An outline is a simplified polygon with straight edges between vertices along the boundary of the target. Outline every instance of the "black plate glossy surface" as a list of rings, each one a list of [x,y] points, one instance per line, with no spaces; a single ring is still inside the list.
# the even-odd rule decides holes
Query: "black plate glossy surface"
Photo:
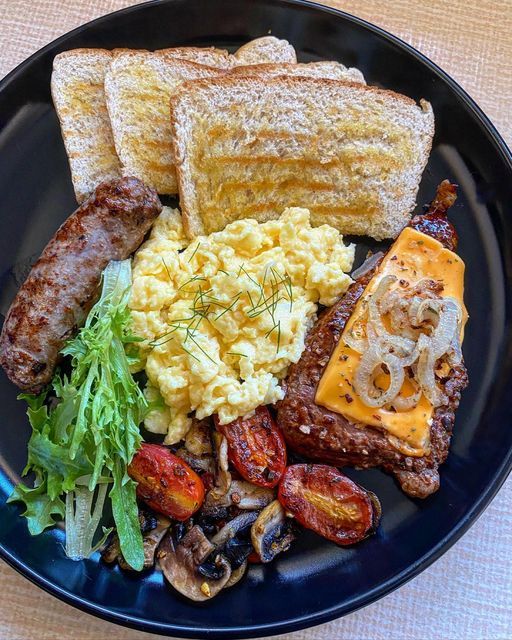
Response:
[[[512,165],[510,153],[480,110],[450,78],[418,53],[391,36],[355,18],[313,4],[271,0],[171,0],[140,5],[87,24],[42,49],[0,83],[0,312],[4,313],[30,263],[75,205],[66,158],[51,100],[49,84],[52,59],[60,51],[81,46],[155,48],[187,44],[235,46],[269,31],[292,42],[303,60],[336,59],[361,69],[369,82],[432,102],[436,116],[436,136],[432,155],[422,181],[418,203],[429,201],[439,180],[446,177],[460,184],[460,197],[451,215],[460,235],[460,252],[467,265],[466,303],[470,314],[464,349],[471,380],[458,413],[450,457],[442,469],[442,486],[438,494],[420,503],[403,496],[392,479],[378,471],[347,472],[381,497],[384,515],[377,535],[352,549],[341,549],[311,534],[304,534],[290,552],[269,567],[252,567],[245,581],[202,607],[181,599],[165,585],[159,572],[134,578],[102,565],[97,556],[79,564],[66,559],[62,551],[63,533],[59,528],[32,539],[16,506],[4,504],[24,465],[29,430],[22,403],[16,401],[16,389],[0,373],[1,430],[0,435],[0,546],[3,557],[31,580],[66,601],[110,620],[150,631],[182,636],[243,637],[279,633],[317,624],[345,614],[384,595],[418,573],[439,556],[468,528],[502,484],[512,464],[512,447],[510,374],[512,341],[510,335],[512,276]]]

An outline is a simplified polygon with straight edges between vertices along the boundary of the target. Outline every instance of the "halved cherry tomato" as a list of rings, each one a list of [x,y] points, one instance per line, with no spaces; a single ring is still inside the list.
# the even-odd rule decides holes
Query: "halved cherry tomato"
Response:
[[[128,475],[137,482],[137,496],[154,510],[177,520],[185,521],[197,511],[204,501],[205,491],[202,480],[182,459],[176,456],[166,447],[159,445],[143,443],[133,458],[128,468]]]
[[[299,464],[288,467],[280,484],[278,498],[285,510],[293,515],[299,523],[326,538],[340,545],[352,544],[361,540],[371,533],[376,528],[380,514],[380,504],[375,496],[362,488],[333,467],[317,464]]]
[[[219,425],[217,416],[215,416],[215,423],[218,431],[226,437],[228,445],[228,458],[242,477],[246,480],[258,486],[265,487],[273,487],[278,484],[286,468],[286,446],[282,435],[267,407],[262,406],[257,408],[253,416],[245,419],[239,418],[227,425]]]

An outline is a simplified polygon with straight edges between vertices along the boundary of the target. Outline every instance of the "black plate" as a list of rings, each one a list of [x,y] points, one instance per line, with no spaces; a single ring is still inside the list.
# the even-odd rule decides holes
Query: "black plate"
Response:
[[[49,88],[52,59],[59,51],[79,47],[114,47],[155,48],[192,44],[236,47],[247,40],[270,32],[292,42],[303,60],[335,59],[362,69],[368,81],[432,103],[436,116],[436,136],[432,155],[422,181],[418,203],[429,201],[439,180],[446,177],[460,184],[460,196],[451,216],[460,235],[460,252],[467,265],[467,305],[470,315],[464,349],[471,380],[460,407],[449,460],[442,468],[442,486],[438,494],[420,503],[404,496],[391,478],[378,471],[348,473],[381,497],[384,515],[378,534],[352,549],[341,549],[311,534],[303,535],[290,553],[268,567],[252,567],[245,581],[202,607],[181,599],[165,585],[159,572],[136,579],[102,565],[97,556],[79,564],[66,559],[62,551],[63,533],[59,528],[32,539],[16,506],[3,504],[24,466],[29,428],[22,403],[16,401],[16,389],[0,375],[2,429],[0,437],[0,543],[3,558],[33,581],[69,603],[113,621],[154,632],[193,637],[247,637],[290,631],[333,619],[363,606],[388,593],[424,569],[461,536],[494,496],[512,466],[512,447],[510,373],[512,341],[510,335],[512,276],[512,165],[510,153],[486,117],[456,83],[418,52],[386,33],[358,19],[327,8],[292,0],[168,0],[129,8],[85,25],[42,49],[10,74],[0,85],[0,263],[1,285],[0,311],[4,313],[31,260],[75,206],[68,167]]]

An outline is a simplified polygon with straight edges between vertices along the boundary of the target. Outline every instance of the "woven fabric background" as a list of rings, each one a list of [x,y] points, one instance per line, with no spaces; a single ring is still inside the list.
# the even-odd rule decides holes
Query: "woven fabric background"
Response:
[[[481,518],[460,541],[429,569],[397,591],[376,603],[343,619],[325,625],[278,637],[288,640],[416,640],[433,639],[454,640],[507,639],[512,637],[512,479],[510,477]],[[444,69],[464,87],[489,116],[508,143],[512,146],[512,0],[329,0],[324,3],[357,15],[390,31],[419,49]],[[0,640],[51,640],[63,637],[74,640],[132,640],[155,637],[112,625],[75,610],[41,591],[4,564],[0,562]],[[131,0],[0,0],[0,78],[52,39],[93,18],[135,3]]]

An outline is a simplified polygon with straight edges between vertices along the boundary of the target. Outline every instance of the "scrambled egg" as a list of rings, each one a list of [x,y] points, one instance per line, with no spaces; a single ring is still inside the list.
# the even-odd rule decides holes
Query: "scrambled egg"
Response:
[[[331,306],[352,282],[346,272],[350,270],[354,256],[354,246],[344,246],[341,233],[327,225],[311,228],[309,211],[301,208],[287,208],[279,220],[262,223],[249,219],[233,222],[222,231],[200,237],[188,244],[183,231],[179,212],[166,208],[155,223],[149,239],[139,250],[134,258],[131,303],[135,334],[144,338],[141,349],[149,382],[146,392],[149,401],[163,399],[166,407],[151,411],[144,424],[149,431],[166,434],[166,444],[176,443],[184,437],[191,423],[190,413],[194,411],[199,419],[217,413],[222,425],[249,413],[260,405],[274,403],[284,396],[278,381],[286,375],[289,364],[298,361],[304,348],[305,334],[316,318],[317,303]]]

